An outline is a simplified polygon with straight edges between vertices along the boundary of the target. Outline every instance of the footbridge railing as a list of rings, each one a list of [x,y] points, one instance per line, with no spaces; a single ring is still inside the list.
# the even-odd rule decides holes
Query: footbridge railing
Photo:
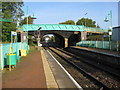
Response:
[[[95,28],[91,27],[84,27],[84,31],[88,32],[92,32],[95,33],[93,32],[98,33],[107,33],[108,31],[108,29]]]
[[[19,27],[18,31],[19,30],[26,31],[33,31],[38,30],[41,26],[41,31],[45,31],[46,29],[46,31],[51,30],[56,30],[61,31],[59,30],[66,31],[78,31],[82,32],[83,31],[97,33],[106,33],[109,31],[106,29],[96,28],[90,27],[86,27],[83,25],[72,25],[58,24],[27,24],[29,25],[24,24],[23,26]]]

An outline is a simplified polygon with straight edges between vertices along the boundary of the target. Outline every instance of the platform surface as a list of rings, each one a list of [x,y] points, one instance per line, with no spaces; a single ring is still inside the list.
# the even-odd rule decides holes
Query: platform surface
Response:
[[[48,52],[46,49],[44,52],[46,57],[48,61],[54,76],[59,88],[66,89],[64,88],[68,88],[78,90],[77,88],[78,88],[76,85],[70,78],[66,73],[61,67],[55,60]],[[81,88],[81,90],[82,90],[82,89]]]
[[[4,88],[35,88],[43,88],[47,90],[47,88],[54,89],[52,88],[59,89],[61,88],[62,90],[67,88],[71,89],[76,90],[77,87],[73,82],[68,76],[62,68],[58,65],[50,54],[46,51],[40,49],[40,51],[37,51],[33,53],[29,54],[25,57],[23,57],[21,58],[21,62],[18,63],[16,69],[15,67],[12,71],[8,71],[4,70],[3,72],[2,86],[3,90],[4,90]]]
[[[18,66],[11,71],[7,71],[5,70],[3,71],[2,80],[2,88],[47,88],[45,75],[44,72],[43,65],[42,61],[41,54],[40,52],[35,52],[31,54],[30,54],[25,57],[21,58],[21,62],[16,65]]]
[[[113,51],[101,49],[95,48],[84,47],[76,46],[72,46],[70,47],[81,49],[87,50],[91,51],[105,54],[115,56],[120,57],[120,51]]]

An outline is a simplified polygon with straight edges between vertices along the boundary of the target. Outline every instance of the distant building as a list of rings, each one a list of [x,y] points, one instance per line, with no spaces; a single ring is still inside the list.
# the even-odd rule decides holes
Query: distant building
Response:
[[[114,27],[112,31],[112,41],[120,41],[120,26],[116,27]]]

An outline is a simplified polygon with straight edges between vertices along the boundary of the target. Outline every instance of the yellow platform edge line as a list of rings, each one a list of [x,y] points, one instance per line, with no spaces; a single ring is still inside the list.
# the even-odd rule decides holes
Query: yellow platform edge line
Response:
[[[41,53],[43,65],[44,69],[45,75],[46,80],[47,88],[58,88],[58,86],[53,74],[53,73],[50,67],[44,52],[45,51],[41,50]]]

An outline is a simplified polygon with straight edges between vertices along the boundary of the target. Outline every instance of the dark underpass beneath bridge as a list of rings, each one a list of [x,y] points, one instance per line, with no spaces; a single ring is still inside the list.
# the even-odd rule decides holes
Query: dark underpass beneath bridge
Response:
[[[41,31],[39,36],[35,35],[37,36],[35,37],[37,41],[38,36],[39,38],[40,36],[40,43],[42,43],[43,48],[44,46],[47,47],[58,47],[63,48],[71,46],[75,46],[77,42],[81,41],[81,32],[76,32],[78,33],[71,31]],[[34,36],[34,32],[29,32],[29,35],[30,33],[33,37]]]

